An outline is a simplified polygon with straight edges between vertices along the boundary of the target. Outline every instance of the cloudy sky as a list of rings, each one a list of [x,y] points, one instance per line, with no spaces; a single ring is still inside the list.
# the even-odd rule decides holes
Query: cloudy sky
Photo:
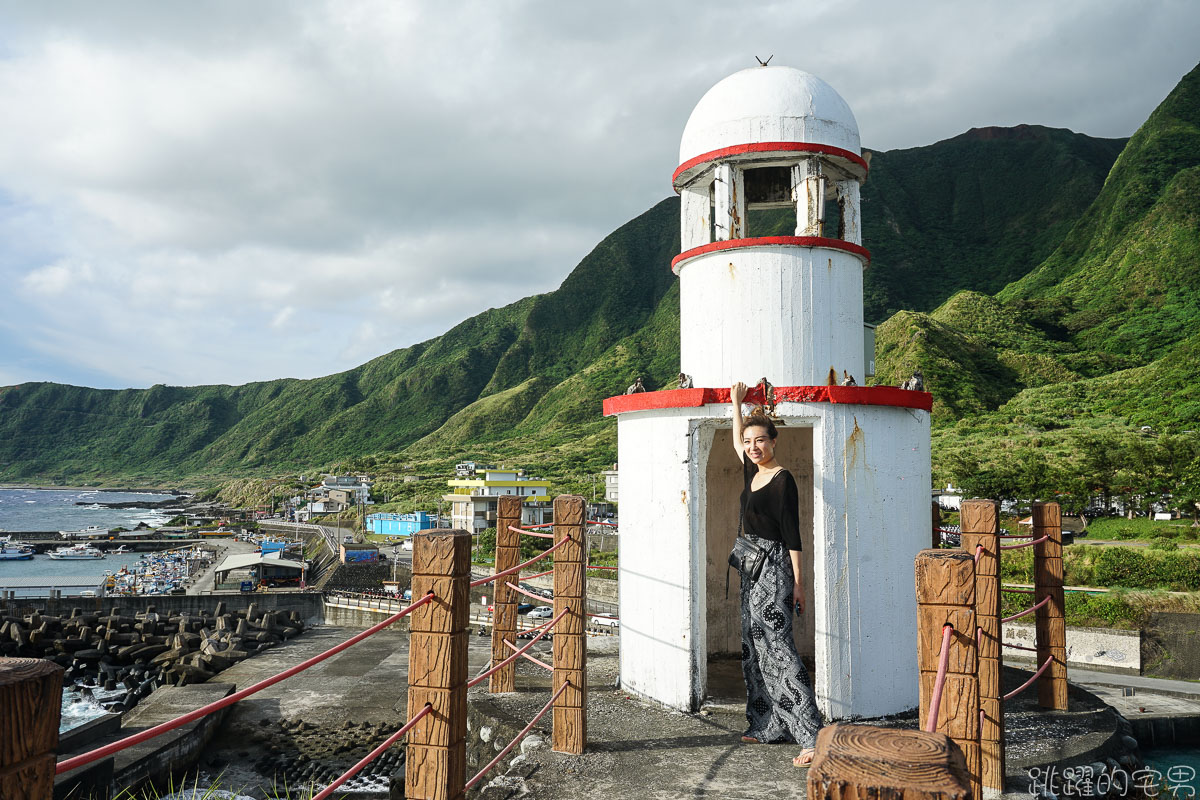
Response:
[[[1200,57],[1200,3],[1069,0],[991,3],[789,2],[416,2],[412,0],[129,2],[0,2],[0,385],[46,380],[109,388],[222,383],[329,374],[435,335],[485,308],[553,289],[605,234],[668,195],[682,128],[692,107],[710,85],[762,56],[818,74],[838,89],[855,111],[865,147],[888,149],[925,145],[982,125],[1044,124],[1101,136],[1128,136]]]

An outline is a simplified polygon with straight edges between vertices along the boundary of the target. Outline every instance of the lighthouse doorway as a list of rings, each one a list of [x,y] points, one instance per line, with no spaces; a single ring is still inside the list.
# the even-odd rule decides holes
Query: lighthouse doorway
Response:
[[[727,569],[727,559],[737,533],[743,478],[742,469],[732,445],[732,432],[728,427],[715,430],[707,460],[705,478],[706,520],[706,640],[705,651],[710,661],[741,656],[741,640],[739,604],[740,583],[737,571]],[[814,490],[813,427],[793,423],[779,426],[776,453],[777,460],[793,475],[798,486],[802,558],[806,595],[804,620],[792,618],[797,650],[810,667],[815,655],[814,623],[813,534]],[[730,670],[719,668],[708,672],[713,681]]]

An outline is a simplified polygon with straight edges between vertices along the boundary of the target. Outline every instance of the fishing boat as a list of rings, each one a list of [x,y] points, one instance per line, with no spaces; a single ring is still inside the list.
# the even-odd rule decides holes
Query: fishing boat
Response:
[[[31,560],[34,556],[35,552],[33,548],[28,546],[11,542],[11,537],[0,537],[0,560]]]
[[[108,529],[100,526],[93,525],[79,530],[67,531],[60,530],[59,533],[65,539],[76,539],[99,538],[106,537],[110,534]]]
[[[59,560],[85,560],[106,558],[104,552],[92,546],[80,543],[75,545],[64,547],[60,547],[47,553],[49,558]]]

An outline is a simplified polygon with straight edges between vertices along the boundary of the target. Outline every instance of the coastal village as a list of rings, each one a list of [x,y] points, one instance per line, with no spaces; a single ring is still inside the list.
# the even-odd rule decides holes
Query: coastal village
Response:
[[[585,798],[903,800],[1194,798],[1200,787],[1200,388],[1194,369],[1200,296],[1200,66],[1193,65],[1128,138],[1106,139],[1035,124],[978,128],[932,145],[872,151],[859,134],[882,102],[834,58],[796,67],[768,55],[705,62],[695,78],[652,103],[677,108],[665,138],[671,196],[603,240],[558,287],[441,327],[447,332],[326,377],[109,391],[26,380],[0,390],[0,611],[0,800],[581,800]],[[312,232],[321,267],[300,263],[264,295],[274,329],[294,325],[288,280],[335,308],[371,268]],[[424,269],[445,272],[438,313],[498,284],[448,277],[470,248],[494,250],[497,275],[550,241],[545,232],[508,248],[487,224],[477,238],[457,232]],[[422,314],[431,272],[407,287],[371,285],[389,315]],[[433,207],[459,174],[428,178],[426,147],[403,150],[406,172]],[[299,193],[279,217],[284,228],[335,208]],[[487,92],[444,79],[426,109]],[[541,214],[569,200],[556,178],[537,178]],[[357,166],[351,183],[399,189],[397,173]],[[34,288],[57,291],[91,270],[64,263]],[[488,152],[455,147],[454,160],[478,161],[473,189],[487,185]],[[179,224],[138,204],[149,241]],[[234,257],[226,264],[253,293],[270,283]],[[364,46],[363,20],[343,19],[347,40]],[[489,202],[519,194],[515,167]],[[466,118],[503,138],[495,111]],[[336,346],[332,338],[304,353],[316,362]],[[386,331],[382,311],[357,333]],[[336,261],[340,282],[320,282]]]

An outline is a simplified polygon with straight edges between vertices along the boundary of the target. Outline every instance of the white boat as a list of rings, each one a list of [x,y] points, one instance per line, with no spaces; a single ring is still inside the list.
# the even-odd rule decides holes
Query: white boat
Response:
[[[105,558],[104,552],[94,547],[81,543],[74,545],[65,547],[61,547],[47,553],[49,558],[59,560],[79,560],[98,559]]]
[[[109,534],[109,530],[103,527],[94,525],[79,530],[69,531],[59,531],[60,535],[65,539],[78,539],[107,537]]]
[[[12,542],[10,537],[2,537],[0,540],[0,560],[29,560],[33,559],[35,552],[33,548],[28,546],[17,544]]]

